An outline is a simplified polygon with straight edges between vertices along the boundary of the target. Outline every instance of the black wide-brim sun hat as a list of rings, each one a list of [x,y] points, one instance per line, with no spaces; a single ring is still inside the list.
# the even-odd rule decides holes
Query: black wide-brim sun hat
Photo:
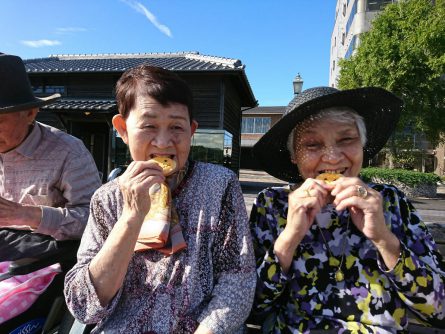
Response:
[[[52,103],[60,97],[60,94],[54,94],[50,96],[41,98],[35,97],[23,62],[20,57],[6,54],[0,54],[0,114],[7,113],[16,112],[33,108],[44,106]]]
[[[363,117],[367,132],[367,142],[364,148],[364,162],[370,159],[381,150],[395,129],[400,116],[403,105],[403,101],[393,94],[382,88],[370,87],[347,90],[340,90],[330,87],[315,87],[304,91],[296,96],[289,104],[283,116],[253,147],[253,154],[265,171],[275,177],[290,183],[297,183],[302,181],[296,165],[291,162],[291,157],[287,147],[288,137],[297,124],[326,108],[335,107],[347,107],[351,108]]]

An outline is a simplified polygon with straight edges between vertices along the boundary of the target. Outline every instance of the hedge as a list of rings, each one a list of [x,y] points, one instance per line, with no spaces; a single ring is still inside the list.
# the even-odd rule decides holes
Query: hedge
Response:
[[[442,180],[438,175],[431,173],[425,173],[408,170],[400,169],[392,169],[371,167],[367,167],[362,169],[360,173],[361,178],[366,182],[372,182],[372,179],[377,179],[381,180],[387,183],[398,182],[408,185],[406,186],[414,187],[422,184],[431,185],[435,185]]]

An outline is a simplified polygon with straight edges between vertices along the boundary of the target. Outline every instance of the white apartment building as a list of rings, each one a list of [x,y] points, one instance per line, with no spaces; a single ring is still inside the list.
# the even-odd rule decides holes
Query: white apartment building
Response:
[[[373,19],[382,9],[386,5],[397,0],[337,0],[334,27],[331,38],[330,62],[329,85],[333,87],[337,87],[337,80],[339,73],[339,68],[338,63],[340,59],[349,58],[357,47],[360,39],[360,34],[369,30]]]
[[[349,58],[357,47],[360,41],[360,34],[369,30],[376,15],[382,10],[384,6],[398,0],[337,0],[334,27],[331,38],[330,62],[329,85],[336,88],[340,69],[338,63],[340,59]],[[433,172],[441,176],[445,175],[445,146],[443,143],[435,148],[420,134],[413,133],[413,146],[421,154],[420,161],[420,165],[416,165],[414,169],[429,172]]]

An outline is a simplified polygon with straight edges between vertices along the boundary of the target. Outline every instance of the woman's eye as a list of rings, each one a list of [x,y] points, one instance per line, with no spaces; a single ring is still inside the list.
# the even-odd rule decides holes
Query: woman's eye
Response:
[[[341,139],[340,142],[341,143],[347,144],[352,142],[358,138],[356,137],[345,137]]]
[[[317,143],[308,143],[304,145],[307,148],[305,149],[314,150],[319,149],[321,146],[321,144]]]

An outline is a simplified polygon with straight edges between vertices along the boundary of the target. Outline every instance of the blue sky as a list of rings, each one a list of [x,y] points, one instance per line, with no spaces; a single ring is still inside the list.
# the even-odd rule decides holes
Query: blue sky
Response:
[[[334,22],[336,0],[108,0],[0,0],[0,52],[18,55],[25,59],[45,57],[52,54],[131,53],[197,51],[202,54],[240,59],[246,67],[246,73],[256,98],[261,106],[287,105],[293,95],[292,80],[299,71],[304,81],[304,89],[328,84],[330,39]]]

